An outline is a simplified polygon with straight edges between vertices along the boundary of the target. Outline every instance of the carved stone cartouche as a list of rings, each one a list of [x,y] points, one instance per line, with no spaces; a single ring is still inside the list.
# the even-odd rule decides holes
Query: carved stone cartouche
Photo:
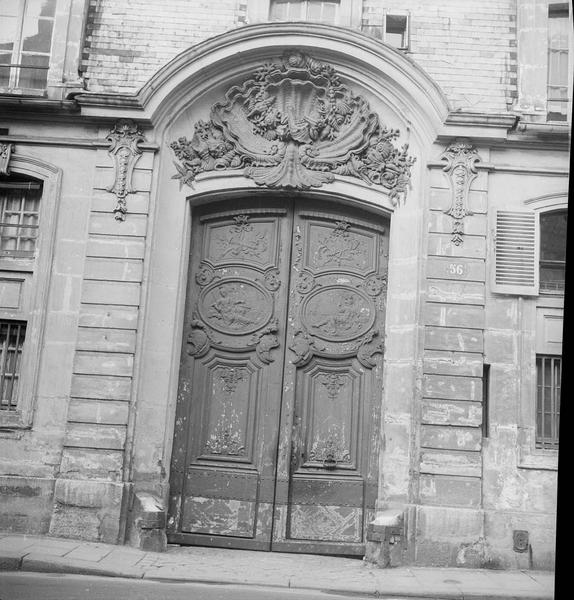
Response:
[[[134,167],[143,151],[137,145],[141,142],[145,141],[145,137],[137,124],[127,119],[121,119],[114,126],[106,138],[111,143],[108,152],[114,163],[114,181],[106,190],[115,194],[117,201],[114,211],[116,220],[124,220],[127,213],[127,207],[126,198],[128,194],[133,192],[131,181]]]
[[[474,214],[468,209],[468,197],[471,185],[477,174],[476,163],[481,160],[476,149],[470,142],[458,141],[449,145],[441,157],[446,163],[443,170],[448,176],[452,192],[452,202],[450,207],[444,212],[453,218],[452,241],[457,247],[463,243],[463,219],[467,216]]]
[[[321,63],[297,51],[286,52],[281,64],[265,64],[240,85],[231,87],[222,101],[213,105],[209,121],[197,121],[191,140],[183,136],[170,144],[176,156],[177,180],[190,186],[199,173],[221,170],[243,169],[243,174],[260,185],[272,188],[310,189],[332,182],[336,174],[359,178],[369,184],[379,185],[388,191],[391,201],[395,203],[406,194],[410,179],[410,171],[415,159],[408,155],[408,143],[397,149],[393,143],[399,136],[399,131],[387,128],[371,110],[365,97],[355,95],[343,84],[333,67]]]

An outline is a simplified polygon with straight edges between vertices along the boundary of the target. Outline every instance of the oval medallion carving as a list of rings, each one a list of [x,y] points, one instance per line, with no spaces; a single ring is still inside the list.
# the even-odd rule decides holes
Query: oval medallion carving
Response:
[[[375,311],[371,301],[365,294],[346,286],[331,286],[320,289],[306,298],[302,306],[302,319],[308,330],[314,335],[325,340],[337,342],[348,341],[363,335],[372,327],[375,319]]]
[[[203,319],[210,327],[223,333],[235,335],[241,335],[253,333],[268,323],[272,316],[273,308],[273,300],[267,291],[261,287],[249,281],[240,279],[227,279],[205,289],[201,295],[198,308]]]

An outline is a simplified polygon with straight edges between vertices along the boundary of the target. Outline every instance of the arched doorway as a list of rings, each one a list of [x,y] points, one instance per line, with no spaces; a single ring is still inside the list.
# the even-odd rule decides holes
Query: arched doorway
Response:
[[[286,24],[243,27],[183,53],[146,85],[138,96],[146,116],[154,123],[158,148],[154,170],[149,257],[144,296],[144,315],[137,375],[137,408],[129,464],[135,492],[155,493],[169,512],[167,531],[172,542],[363,554],[365,527],[390,505],[404,507],[415,494],[413,429],[419,355],[420,266],[426,241],[423,217],[427,183],[425,166],[448,107],[439,89],[420,68],[395,51],[361,34],[340,28]],[[327,452],[314,466],[305,467],[300,451],[309,453],[313,446],[290,448],[305,438],[307,422],[293,428],[298,399],[297,381],[314,384],[327,407],[328,388],[320,382],[333,374],[333,391],[339,386],[327,353],[355,352],[346,358],[347,373],[356,369],[358,385],[370,385],[383,414],[375,424],[366,408],[362,414],[370,433],[360,439],[375,450],[361,459],[369,467],[353,480],[357,486],[311,488],[303,474],[312,471],[336,482],[352,472],[338,458],[334,470]],[[198,469],[190,469],[208,440],[209,423],[198,421],[181,395],[199,389],[222,394],[226,367],[239,369],[236,394],[248,385],[241,375],[275,382],[265,399],[275,402],[267,429],[259,436],[259,420],[250,425],[256,451],[267,452],[264,473],[241,459],[227,460],[245,478],[234,494],[216,496],[218,486],[229,489],[232,479],[206,483],[216,492],[196,492],[195,482],[209,479]],[[359,271],[345,284],[348,273],[314,276],[317,285],[303,295],[297,287],[295,228],[313,221],[299,212],[314,213],[322,236],[380,235],[389,248],[388,271],[390,295],[383,290],[373,301],[367,292],[367,276]],[[356,339],[326,340],[310,331],[317,351],[293,365],[311,340],[301,334],[288,309],[330,304],[337,308],[337,295],[319,294],[320,288],[337,294],[343,284],[358,290],[356,298],[384,304],[385,313]],[[278,262],[233,273],[237,265],[213,265],[214,279],[201,269],[203,231],[247,228],[261,217],[278,220]],[[225,268],[257,297],[272,300],[273,312],[240,335],[225,333],[217,318],[206,310],[194,320],[192,308],[197,299],[213,304],[222,299],[216,285],[223,277]],[[216,506],[232,502],[248,515],[243,537],[197,525],[203,497]],[[333,505],[353,523],[340,537],[301,535],[303,527],[328,520]],[[338,131],[330,131],[320,113],[332,97]],[[270,106],[281,107],[283,118],[251,122]],[[365,352],[377,365],[371,369],[360,363],[357,339]],[[385,357],[374,352],[385,331]],[[260,91],[275,99],[275,104],[258,103]],[[301,465],[301,475],[289,466],[292,455]],[[182,384],[180,357],[189,376]],[[392,176],[373,182],[373,172]],[[397,177],[406,174],[404,158],[412,167],[409,177]],[[205,371],[192,378],[196,363]],[[253,413],[265,420],[269,411],[262,410]],[[387,256],[376,273],[385,274]],[[376,327],[381,334],[365,342]],[[199,417],[209,401],[203,397]],[[342,384],[338,393],[352,393]],[[319,153],[307,152],[310,143]],[[312,514],[310,506],[324,507]]]
[[[194,214],[171,480],[172,506],[181,507],[173,518],[172,542],[257,549],[363,555],[366,527],[374,515],[378,476],[378,449],[389,225],[381,216],[331,202],[283,196],[279,199],[235,200],[196,208]]]

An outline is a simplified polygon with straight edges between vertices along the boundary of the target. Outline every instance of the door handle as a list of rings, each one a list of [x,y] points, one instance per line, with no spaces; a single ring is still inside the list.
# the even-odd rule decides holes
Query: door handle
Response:
[[[332,470],[336,469],[337,465],[337,461],[332,453],[328,453],[323,462],[323,468],[326,470]]]

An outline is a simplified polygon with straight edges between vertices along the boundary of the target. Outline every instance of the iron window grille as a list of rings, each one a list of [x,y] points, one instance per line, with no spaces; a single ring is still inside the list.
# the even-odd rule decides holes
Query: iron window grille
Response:
[[[47,88],[47,83],[54,27],[55,15],[57,0],[0,0],[0,70],[0,88],[13,88],[41,90]]]
[[[32,258],[35,252],[38,234],[40,201],[42,190],[41,184],[34,182],[10,182],[6,183],[0,181],[0,256],[10,256],[24,258]]]
[[[537,379],[537,395],[536,442],[536,447],[546,449],[557,449],[559,441],[560,392],[561,386],[562,364],[561,356],[538,355],[536,359]]]
[[[19,381],[22,355],[26,331],[26,323],[13,321],[0,320],[0,411],[17,411]]]

